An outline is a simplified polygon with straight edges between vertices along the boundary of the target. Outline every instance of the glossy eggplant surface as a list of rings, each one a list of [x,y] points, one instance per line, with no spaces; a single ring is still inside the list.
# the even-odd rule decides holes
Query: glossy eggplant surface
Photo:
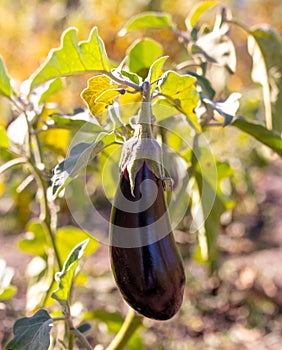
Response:
[[[136,174],[134,191],[132,195],[130,188],[130,183],[127,170],[122,173],[111,216],[111,228],[110,232],[111,240],[111,264],[115,280],[119,289],[127,303],[144,316],[159,320],[165,320],[174,316],[179,309],[182,303],[185,280],[183,264],[174,239],[171,229],[161,180],[157,178],[144,161],[143,165]],[[124,201],[132,205],[133,210],[127,210],[120,204]]]

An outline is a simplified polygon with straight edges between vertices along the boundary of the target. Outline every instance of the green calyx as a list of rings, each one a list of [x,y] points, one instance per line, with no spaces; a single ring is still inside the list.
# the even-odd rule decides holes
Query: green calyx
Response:
[[[162,151],[160,146],[153,136],[151,126],[152,115],[150,89],[151,87],[149,82],[144,82],[142,88],[142,104],[138,116],[138,120],[133,137],[132,137],[124,143],[120,161],[120,167],[122,172],[127,169],[129,176],[131,192],[134,197],[134,193],[135,179],[137,174],[144,162],[145,162],[149,168],[155,175],[158,179],[165,179],[164,175],[164,171],[162,163]]]

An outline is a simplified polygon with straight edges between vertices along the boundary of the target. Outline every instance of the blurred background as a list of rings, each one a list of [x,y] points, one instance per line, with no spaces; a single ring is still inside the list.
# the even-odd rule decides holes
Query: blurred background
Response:
[[[236,184],[236,207],[230,217],[223,218],[221,231],[218,238],[220,254],[218,275],[210,277],[204,267],[190,259],[185,246],[188,242],[181,231],[176,234],[178,241],[184,243],[182,250],[189,276],[183,308],[175,320],[161,323],[147,320],[141,332],[142,343],[138,349],[182,350],[195,349],[266,349],[277,350],[282,348],[282,275],[281,271],[282,251],[282,163],[280,159],[246,135],[233,130],[222,131],[221,141],[213,145],[220,160],[232,160],[232,165],[236,170],[233,180]],[[170,56],[171,65],[184,61],[187,52],[168,31],[138,31],[119,38],[117,34],[127,20],[141,12],[151,10],[169,12],[179,29],[185,29],[185,17],[197,1],[125,0],[63,0],[59,1],[49,0],[0,0],[0,53],[16,86],[29,77],[46,57],[50,49],[59,46],[61,33],[70,26],[78,27],[78,40],[85,40],[93,26],[97,26],[109,56],[117,64],[123,59],[130,44],[142,36],[149,36],[164,44],[164,53]],[[0,333],[0,341],[4,342],[15,319],[25,312],[27,280],[23,273],[31,258],[17,249],[17,241],[30,217],[36,212],[33,192],[29,190],[17,191],[22,175],[17,172],[0,177],[0,215],[0,255],[15,272],[13,282],[18,290],[12,302],[8,306],[0,301]],[[246,34],[238,28],[232,27],[231,36],[235,43],[238,60],[237,72],[227,81],[226,94],[237,91],[243,94],[240,113],[258,119],[261,112],[261,88],[251,81],[251,59],[247,52]],[[85,264],[85,269],[95,277],[88,292],[82,291],[81,297],[89,308],[96,306],[102,308],[111,304],[114,311],[119,311],[120,300],[110,275],[106,247],[101,247],[91,263]],[[231,9],[233,16],[249,27],[267,23],[278,32],[282,33],[282,4],[280,0],[229,0],[221,3]],[[72,113],[76,107],[85,107],[79,93],[86,87],[88,75],[73,79],[66,79],[66,88],[55,95],[55,99],[64,113]],[[66,153],[69,141],[69,134],[62,131],[44,140],[57,155],[50,155],[50,171]],[[13,118],[8,102],[0,97],[0,125],[6,127]],[[96,326],[94,338],[102,339],[105,344],[110,336],[103,325],[102,320]],[[212,7],[201,19],[212,25],[217,9]],[[68,211],[63,212],[62,223],[68,224]],[[225,147],[227,142],[232,143],[232,148]],[[93,301],[92,294],[98,297]],[[243,171],[242,162],[247,171]]]

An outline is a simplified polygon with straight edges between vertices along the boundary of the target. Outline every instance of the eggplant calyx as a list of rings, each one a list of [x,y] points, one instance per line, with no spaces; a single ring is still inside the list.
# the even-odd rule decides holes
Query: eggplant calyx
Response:
[[[154,138],[139,138],[134,135],[134,136],[124,143],[122,154],[120,160],[120,167],[122,172],[126,172],[124,171],[127,170],[129,178],[130,184],[130,188],[132,196],[135,197],[134,192],[135,182],[136,176],[145,161],[150,170],[154,173],[155,176],[161,180],[165,178],[162,163],[162,152],[160,146]],[[138,128],[143,126],[138,125],[137,128]]]

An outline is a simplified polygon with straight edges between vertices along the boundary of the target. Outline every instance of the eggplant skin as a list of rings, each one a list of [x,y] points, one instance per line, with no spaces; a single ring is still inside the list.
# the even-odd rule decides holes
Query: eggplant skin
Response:
[[[153,180],[157,186],[158,190],[156,198],[154,202],[150,207],[143,211],[135,213],[127,213],[113,206],[111,217],[112,228],[110,233],[112,242],[116,243],[111,245],[110,250],[112,271],[117,285],[126,302],[137,311],[146,317],[158,320],[165,320],[169,319],[175,315],[179,309],[182,303],[185,281],[185,275],[182,260],[179,253],[170,227],[164,195],[162,183],[153,173],[144,161],[143,165],[138,172],[135,180],[134,197],[132,196],[127,171],[123,172],[120,181],[120,186],[121,192],[128,200],[135,201],[141,198],[140,185],[145,179]],[[140,246],[124,247],[118,245],[118,237],[115,236],[121,234],[121,227],[127,228],[135,228],[133,235],[138,233],[137,227],[144,227],[148,225],[152,243]],[[150,225],[164,215],[167,215],[167,228],[161,227],[166,230],[165,234],[159,239],[161,233],[150,230]],[[142,197],[146,195],[146,191],[142,191]],[[119,229],[115,229],[118,225]]]

